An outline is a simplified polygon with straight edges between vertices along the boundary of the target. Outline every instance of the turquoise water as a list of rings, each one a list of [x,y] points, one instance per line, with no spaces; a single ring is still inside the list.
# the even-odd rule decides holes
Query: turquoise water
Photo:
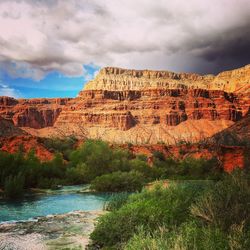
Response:
[[[0,222],[13,221],[21,221],[35,218],[39,216],[45,216],[53,214],[61,214],[66,213],[77,210],[91,211],[92,210],[99,210],[103,208],[103,203],[107,200],[109,196],[104,194],[84,193],[77,193],[78,191],[83,190],[84,186],[72,186],[70,187],[65,187],[60,190],[54,191],[50,193],[41,195],[34,195],[26,197],[23,200],[14,202],[3,200],[0,201]]]

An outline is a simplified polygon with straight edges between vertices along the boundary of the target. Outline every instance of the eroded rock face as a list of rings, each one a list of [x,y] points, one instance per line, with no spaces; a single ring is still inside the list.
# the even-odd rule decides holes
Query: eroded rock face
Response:
[[[179,139],[193,137],[197,140],[203,137],[211,136],[244,117],[250,107],[250,64],[240,69],[223,72],[216,76],[210,75],[203,76],[189,73],[177,73],[165,71],[139,70],[131,70],[109,67],[101,69],[95,79],[89,82],[76,98],[70,99],[24,99],[16,100],[12,98],[0,97],[0,114],[6,119],[11,119],[16,126],[33,128],[37,129],[52,126],[55,131],[59,130],[65,134],[72,134],[79,135],[83,130],[87,130],[89,137],[96,137],[106,140],[121,143],[127,142],[140,143],[156,143],[160,141],[172,143]],[[43,134],[47,132],[43,130]]]
[[[130,70],[111,67],[102,68],[99,73],[93,81],[91,81],[86,85],[85,90],[109,90],[116,91],[133,90],[154,89],[197,89],[218,90],[222,90],[226,92],[249,93],[250,77],[250,65],[246,65],[245,67],[229,71],[222,72],[216,76],[212,75],[204,75],[204,76],[192,73],[178,73],[166,71],[140,70]]]
[[[3,137],[8,137],[21,135],[25,135],[27,133],[21,129],[15,126],[14,125],[12,120],[7,120],[0,116],[0,138]]]
[[[155,90],[151,89],[140,91],[119,91],[97,90],[85,90],[81,92],[77,98],[69,102],[64,108],[56,122],[56,126],[61,126],[65,123],[74,123],[81,124],[86,127],[91,126],[102,126],[115,128],[124,130],[128,130],[134,126],[159,124],[165,126],[175,126],[189,119],[194,120],[204,119],[213,120],[223,120],[238,121],[247,112],[244,107],[240,104],[236,96],[232,94],[229,100],[226,92],[219,90],[182,89],[168,90]]]
[[[203,76],[196,74],[146,70],[129,70],[109,67],[101,69],[95,79],[86,84],[84,90],[79,93],[78,97],[69,102],[63,109],[55,123],[55,128],[62,128],[67,126],[75,132],[77,127],[93,130],[98,128],[102,129],[103,139],[114,140],[121,138],[120,142],[131,141],[136,142],[136,137],[140,136],[145,138],[148,137],[148,142],[152,143],[156,143],[159,138],[152,139],[156,133],[161,134],[171,134],[171,136],[181,136],[177,133],[187,134],[185,129],[182,129],[178,132],[171,128],[184,124],[192,130],[194,126],[196,131],[188,131],[197,137],[199,133],[203,133],[203,127],[207,127],[205,136],[211,136],[215,130],[211,126],[211,133],[207,133],[209,125],[215,126],[217,132],[225,128],[233,122],[240,120],[247,112],[250,104],[250,95],[247,86],[250,86],[250,67],[249,65],[242,68],[221,73],[216,76],[210,75]],[[193,122],[191,127],[190,122],[198,120],[204,121],[204,125],[200,126],[200,121],[196,127]],[[221,121],[216,123],[212,124],[213,121]],[[121,130],[126,132],[120,134]],[[209,124],[205,121],[212,121]],[[162,139],[165,141],[167,137]]]
[[[29,127],[38,129],[45,127],[52,126],[60,113],[62,109],[70,99],[71,98],[60,98],[48,99],[44,98],[40,99],[16,99],[9,97],[0,97],[0,116],[6,119],[12,120],[15,126],[22,127]]]

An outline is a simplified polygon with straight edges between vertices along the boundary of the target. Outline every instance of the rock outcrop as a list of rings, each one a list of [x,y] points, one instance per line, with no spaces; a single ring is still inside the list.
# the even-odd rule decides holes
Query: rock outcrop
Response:
[[[0,116],[8,120],[12,120],[15,126],[22,127],[29,127],[38,129],[40,128],[52,126],[59,115],[62,109],[62,107],[66,105],[70,98],[60,98],[48,99],[44,98],[38,99],[16,99],[9,97],[0,97]]]
[[[222,90],[229,93],[233,92],[242,93],[250,92],[249,86],[250,84],[250,65],[246,65],[245,67],[229,71],[222,72],[216,76],[212,75],[202,75],[191,73],[178,73],[166,71],[140,70],[130,70],[111,67],[102,68],[94,80],[91,81],[86,85],[85,90],[107,90],[116,91],[133,90],[154,89],[197,89],[218,90]]]
[[[221,90],[182,89],[166,90],[155,90],[134,91],[129,91],[85,90],[80,93],[78,97],[67,104],[58,118],[55,125],[62,125],[65,123],[81,123],[86,126],[99,126],[112,127],[123,130],[128,130],[133,127],[139,125],[150,125],[159,124],[165,126],[175,126],[189,119],[194,120],[206,119],[209,120],[223,120],[236,121],[242,118],[247,111],[240,105],[236,95],[231,94],[229,98],[227,93]]]
[[[166,72],[168,71],[134,70],[129,70],[109,67],[101,69],[95,79],[87,83],[83,91],[79,93],[78,97],[68,102],[60,114],[55,124],[56,128],[65,128],[69,131],[79,132],[80,127],[86,129],[91,137],[100,137],[107,140],[122,143],[129,141],[135,143],[155,143],[161,141],[172,143],[181,138],[196,140],[209,136],[231,125],[242,118],[247,112],[250,105],[250,64],[240,69],[223,72],[216,76],[210,75],[202,76],[197,74]]]
[[[21,129],[13,124],[12,120],[7,120],[0,116],[0,138],[3,137],[10,137],[15,136],[24,135],[27,133]]]

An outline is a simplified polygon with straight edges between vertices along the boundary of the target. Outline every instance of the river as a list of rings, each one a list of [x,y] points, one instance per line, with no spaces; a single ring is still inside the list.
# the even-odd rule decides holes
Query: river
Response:
[[[102,194],[92,193],[87,191],[88,186],[68,186],[56,191],[49,190],[42,194],[31,194],[27,195],[21,200],[16,202],[4,200],[0,200],[0,249],[4,248],[9,249],[21,249],[19,250],[34,249],[40,250],[47,249],[55,249],[70,248],[84,249],[88,243],[90,234],[94,227],[94,221],[104,212],[102,211],[104,203],[108,200],[109,194]]]

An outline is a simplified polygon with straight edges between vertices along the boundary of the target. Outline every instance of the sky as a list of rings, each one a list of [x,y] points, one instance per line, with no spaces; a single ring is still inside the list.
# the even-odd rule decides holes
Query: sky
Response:
[[[203,74],[216,74],[221,71],[240,67],[250,63],[250,0],[156,0],[12,0],[0,0],[0,96],[5,95],[20,98],[49,97],[74,97],[83,87],[86,82],[94,78],[101,67],[112,66],[127,68],[142,69],[169,70],[179,72],[195,72]]]

